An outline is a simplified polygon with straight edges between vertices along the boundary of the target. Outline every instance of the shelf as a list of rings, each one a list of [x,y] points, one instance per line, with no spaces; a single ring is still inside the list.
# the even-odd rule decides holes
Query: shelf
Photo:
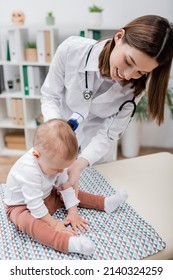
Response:
[[[23,93],[21,91],[17,92],[13,92],[5,91],[4,92],[0,94],[0,98],[22,98],[23,97]]]
[[[28,99],[36,99],[40,100],[41,96],[42,95],[26,95],[25,97],[26,101]]]
[[[21,66],[24,65],[39,66],[45,66],[49,67],[50,65],[50,63],[46,62],[34,62],[24,61],[20,63]]]
[[[40,62],[42,63],[38,62],[30,62],[28,61],[14,62],[4,60],[0,60],[0,65],[15,66],[29,65],[38,66],[48,66],[49,68],[50,64],[51,63],[45,62]]]
[[[6,65],[13,66],[11,65],[15,66],[18,66],[20,64],[18,62],[14,62],[5,60],[0,60],[0,65]]]
[[[21,156],[27,151],[23,150],[17,150],[4,148],[4,149],[1,150],[1,155],[8,156]]]
[[[6,148],[4,138],[7,133],[11,132],[15,132],[23,130],[25,137],[26,150],[32,148],[34,135],[37,127],[35,119],[41,114],[41,104],[40,100],[41,96],[40,91],[41,87],[48,72],[51,61],[58,45],[58,29],[54,26],[46,26],[0,26],[0,154],[13,155],[23,154],[26,151],[15,150]],[[37,62],[26,61],[25,50],[26,43],[33,41],[34,37],[37,48]]]
[[[6,119],[0,120],[0,128],[8,128],[9,129],[11,128],[14,129],[12,128],[17,129],[24,129],[24,126],[15,125],[10,118],[8,118]]]

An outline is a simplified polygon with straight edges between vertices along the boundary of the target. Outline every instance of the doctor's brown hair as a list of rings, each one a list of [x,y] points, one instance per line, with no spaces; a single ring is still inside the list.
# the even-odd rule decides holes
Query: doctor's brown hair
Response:
[[[130,83],[134,89],[135,96],[139,95],[145,89],[147,83],[148,100],[148,104],[150,115],[152,119],[156,119],[159,125],[163,122],[164,118],[164,111],[165,99],[170,75],[171,67],[173,56],[173,25],[165,18],[155,15],[147,15],[135,19],[123,27],[122,28],[125,32],[122,42],[127,44],[135,48],[149,56],[157,61],[159,65],[154,70],[138,79],[132,79],[129,81],[123,81],[123,85]],[[106,43],[99,57],[99,68],[102,75],[110,77],[110,68],[109,61],[110,55],[112,51],[115,46],[115,42],[114,37]]]
[[[33,143],[35,149],[36,149],[41,153],[45,153],[46,155],[49,159],[53,158],[57,154],[61,155],[64,160],[72,160],[76,158],[78,153],[78,144],[75,133],[73,132],[71,128],[67,122],[61,119],[53,119],[41,124],[36,130]]]

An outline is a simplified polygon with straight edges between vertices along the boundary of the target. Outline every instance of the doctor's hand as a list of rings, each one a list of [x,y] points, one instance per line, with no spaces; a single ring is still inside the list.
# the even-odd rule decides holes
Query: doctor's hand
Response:
[[[81,173],[89,164],[88,160],[85,159],[81,157],[77,159],[76,159],[72,165],[67,169],[68,176],[69,176],[68,180],[75,190],[76,195],[78,194],[79,186],[79,180]]]

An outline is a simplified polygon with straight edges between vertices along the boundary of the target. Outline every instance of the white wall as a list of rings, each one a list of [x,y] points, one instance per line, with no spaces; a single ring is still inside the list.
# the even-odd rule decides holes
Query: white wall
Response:
[[[78,35],[80,30],[84,28],[88,25],[89,18],[88,7],[93,4],[95,4],[104,8],[103,17],[103,27],[112,28],[120,28],[134,18],[146,14],[158,14],[162,16],[167,17],[170,21],[173,17],[173,0],[123,0],[119,1],[113,0],[0,0],[0,25],[11,25],[11,15],[13,11],[20,9],[25,13],[26,17],[25,25],[43,25],[45,22],[45,17],[48,11],[53,11],[56,18],[56,25],[60,30],[59,34],[60,36],[60,41],[67,37],[73,33],[73,35]]]
[[[146,124],[148,123],[146,123],[142,124],[141,139],[141,146],[158,147],[173,148],[173,121],[171,118],[170,113],[167,108],[166,110],[165,108],[165,119],[164,123],[160,126],[156,125],[156,123],[154,122]]]
[[[120,27],[125,24],[132,19],[138,16],[146,14],[158,14],[166,17],[171,20],[173,17],[173,0],[124,0],[119,1],[113,0],[0,0],[0,25],[9,25],[11,22],[11,15],[13,11],[19,9],[23,10],[26,15],[26,24],[31,25],[44,24],[44,20],[45,16],[48,11],[53,11],[56,17],[56,22],[57,26],[73,28],[74,27],[79,27],[86,26],[88,21],[88,7],[94,3],[104,8],[103,19],[103,26],[115,28]]]
[[[121,27],[134,18],[146,14],[157,14],[166,17],[173,22],[173,0],[123,0],[58,0],[0,0],[0,25],[11,25],[11,15],[14,10],[23,10],[26,16],[26,25],[41,25],[45,24],[45,17],[47,12],[52,11],[56,18],[56,25],[59,29],[60,41],[71,35],[78,35],[80,30],[84,28],[88,25],[89,16],[88,15],[88,7],[93,4],[95,4],[104,8],[103,17],[103,27],[114,29]],[[154,124],[148,125],[144,125],[142,131],[142,145],[169,147],[173,147],[173,121],[168,115],[166,118],[166,122],[159,128]],[[173,82],[170,83],[173,87]]]

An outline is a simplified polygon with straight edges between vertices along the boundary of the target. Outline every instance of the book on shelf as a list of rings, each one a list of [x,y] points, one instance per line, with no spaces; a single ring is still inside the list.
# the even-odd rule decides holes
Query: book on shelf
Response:
[[[2,93],[5,89],[4,76],[3,67],[4,66],[0,65],[0,93]]]
[[[12,98],[11,101],[11,113],[12,123],[18,125],[17,114],[17,103],[15,98]]]
[[[25,29],[10,29],[12,30],[8,30],[7,43],[7,53],[9,47],[9,54],[8,56],[12,62],[18,62],[22,60],[24,60],[24,47],[26,43],[27,39],[27,34]]]
[[[101,38],[101,31],[99,30],[93,30],[93,39],[98,40]]]
[[[20,132],[14,132],[10,133],[7,133],[4,137],[6,147],[10,149],[14,149],[25,150],[26,148],[25,140],[25,136],[24,133]]]
[[[28,95],[32,96],[36,95],[40,95],[40,89],[42,85],[46,74],[45,75],[44,67],[34,66],[23,66],[23,73],[24,83],[25,95]]]
[[[29,91],[28,80],[28,66],[24,65],[22,67],[23,73],[23,77],[24,87],[24,91],[25,95],[29,95]]]
[[[21,150],[26,150],[26,144],[24,143],[19,143],[6,141],[6,148],[10,149]]]
[[[85,37],[85,30],[80,30],[79,36],[80,35],[81,37]]]
[[[42,31],[38,30],[40,31],[37,31],[36,37],[37,51],[38,62],[45,62],[45,48],[44,35],[44,31],[40,30]]]
[[[45,52],[45,61],[49,63],[50,63],[52,58],[51,55],[51,35],[50,31],[44,31],[44,36]]]
[[[23,104],[23,100],[21,98],[17,98],[19,99],[16,99],[17,113],[17,117],[18,125],[24,125],[24,115]]]
[[[40,90],[43,83],[46,75],[45,70],[45,68],[43,67],[36,67],[38,66],[34,67],[34,89],[35,87],[34,95],[39,95],[41,94]]]
[[[45,30],[38,30],[36,36],[37,52],[38,62],[42,62],[43,63],[45,62],[50,63],[52,58],[51,47],[52,49],[51,42],[51,31]]]
[[[101,37],[101,30],[93,30],[95,29],[91,30],[89,30],[91,29],[87,30],[86,35],[86,37],[91,38],[97,40],[99,40]]]
[[[18,60],[18,43],[17,45],[18,39],[19,39],[17,35],[18,35],[18,34],[17,30],[9,30],[8,33],[9,50],[10,56],[10,60],[13,62],[17,62]]]
[[[34,81],[35,77],[34,68],[33,66],[27,66],[27,73],[28,83],[29,95],[34,95],[35,93],[35,85]]]
[[[7,61],[11,61],[10,51],[9,44],[9,40],[7,40],[7,44],[6,55],[6,59]]]
[[[24,125],[24,119],[23,104],[23,100],[20,98],[12,98],[11,101],[11,112],[12,120],[13,124],[20,125]]]

